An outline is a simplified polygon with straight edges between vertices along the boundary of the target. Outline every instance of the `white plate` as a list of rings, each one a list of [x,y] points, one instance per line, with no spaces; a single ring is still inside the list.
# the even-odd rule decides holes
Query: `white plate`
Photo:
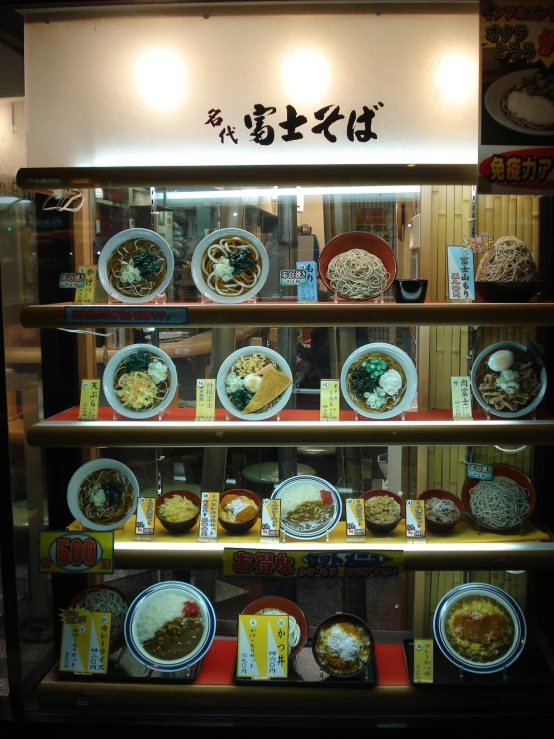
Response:
[[[111,407],[121,415],[129,418],[140,419],[150,418],[164,411],[171,402],[177,387],[177,375],[174,363],[164,351],[150,344],[134,344],[122,349],[112,356],[105,368],[102,379],[102,386],[107,400]],[[116,371],[121,362],[129,355],[138,351],[147,351],[157,356],[169,368],[170,384],[170,389],[163,401],[156,406],[143,410],[135,410],[128,408],[121,402],[114,389],[113,378]]]
[[[392,344],[375,342],[361,347],[356,350],[348,357],[343,366],[340,380],[342,394],[352,409],[365,417],[379,420],[391,418],[400,414],[409,407],[416,393],[418,381],[415,365],[406,353]],[[347,387],[347,376],[351,365],[362,357],[372,353],[378,353],[387,354],[397,361],[404,371],[406,382],[406,389],[403,397],[395,408],[381,413],[374,413],[362,407],[351,397]]]
[[[122,302],[132,304],[144,303],[152,300],[157,296],[163,294],[168,286],[173,276],[174,264],[173,253],[168,243],[158,234],[152,230],[141,228],[135,228],[122,231],[112,236],[104,246],[100,254],[98,264],[98,276],[102,286],[109,295]],[[125,241],[139,238],[149,240],[158,246],[163,251],[167,264],[167,271],[166,276],[158,288],[147,295],[142,297],[129,297],[116,290],[110,283],[108,273],[108,260],[114,250]]]
[[[502,98],[507,91],[516,86],[522,78],[530,76],[534,71],[533,69],[516,71],[503,76],[492,83],[485,93],[484,104],[487,111],[494,120],[507,128],[517,132],[534,136],[541,136],[554,137],[554,129],[536,129],[523,126],[508,118],[504,112],[501,105]]]
[[[509,595],[499,588],[485,583],[467,583],[451,590],[444,596],[437,606],[433,620],[433,629],[436,642],[446,658],[461,669],[478,674],[488,674],[502,671],[517,660],[524,648],[526,639],[527,631],[524,615],[519,606]],[[504,655],[493,661],[485,663],[477,662],[462,657],[450,644],[446,635],[446,621],[451,608],[456,602],[469,596],[485,596],[494,600],[505,607],[512,619],[514,630],[514,636],[511,646]]]
[[[193,280],[198,290],[211,300],[218,303],[231,304],[244,302],[250,299],[260,291],[267,279],[269,272],[269,260],[264,246],[255,236],[246,230],[234,228],[225,228],[213,232],[200,241],[194,251],[191,262],[191,272]],[[202,274],[201,265],[202,258],[207,248],[225,236],[236,236],[251,243],[259,252],[261,259],[261,274],[254,286],[240,295],[235,297],[222,296],[212,290],[206,283]]]
[[[134,515],[139,494],[139,487],[137,479],[133,473],[128,467],[117,460],[103,458],[93,460],[79,467],[70,479],[67,490],[67,502],[71,513],[76,520],[88,529],[96,531],[111,531],[122,525]],[[122,473],[130,482],[133,488],[134,500],[128,513],[116,523],[112,524],[100,524],[90,521],[81,510],[77,500],[77,496],[82,483],[89,475],[101,469],[114,469]]]
[[[175,672],[183,670],[199,662],[208,651],[215,637],[216,619],[214,608],[206,596],[197,588],[189,584],[178,581],[168,581],[150,586],[136,597],[127,611],[124,630],[126,645],[137,660],[150,669],[165,672]],[[144,650],[137,636],[137,622],[145,611],[149,608],[155,599],[168,592],[177,593],[183,597],[183,601],[193,601],[198,604],[205,628],[202,638],[193,651],[184,657],[177,660],[168,661],[164,660],[157,660]]]
[[[281,527],[284,532],[292,538],[300,540],[311,540],[319,538],[323,536],[334,528],[340,519],[342,512],[342,500],[340,495],[336,489],[324,479],[310,475],[298,475],[286,480],[276,487],[271,496],[272,499],[276,498],[282,500],[293,491],[296,486],[310,482],[315,484],[319,489],[323,489],[331,493],[334,501],[334,513],[330,521],[316,529],[310,531],[302,532],[292,528],[281,520]]]
[[[484,401],[479,391],[476,380],[477,370],[487,356],[501,349],[518,350],[527,353],[527,348],[523,344],[516,342],[506,341],[497,343],[485,348],[477,357],[473,363],[470,376],[473,395],[481,407],[495,416],[503,418],[516,418],[527,415],[536,408],[541,402],[545,394],[547,385],[547,376],[544,364],[540,369],[539,379],[541,383],[541,388],[538,393],[528,405],[516,411],[499,411],[494,409]]]
[[[218,372],[216,382],[217,393],[220,401],[227,411],[236,417],[248,420],[263,420],[272,417],[286,405],[291,395],[294,380],[289,365],[282,356],[273,350],[268,348],[257,346],[250,346],[235,351],[223,362]],[[225,386],[225,379],[231,370],[232,365],[241,357],[259,353],[266,356],[276,362],[278,369],[291,377],[292,381],[286,389],[280,399],[268,410],[258,413],[253,413],[243,414],[235,407],[229,398]]]

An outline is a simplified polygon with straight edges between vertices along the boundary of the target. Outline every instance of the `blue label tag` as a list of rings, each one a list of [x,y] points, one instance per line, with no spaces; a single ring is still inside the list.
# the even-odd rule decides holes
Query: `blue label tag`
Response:
[[[475,300],[474,276],[473,255],[472,249],[466,246],[447,246],[448,266],[448,276],[449,296],[450,300]]]
[[[297,262],[297,268],[305,270],[307,277],[305,285],[298,286],[298,302],[317,302],[317,277],[316,264],[313,260],[308,262]]]
[[[470,478],[484,480],[493,480],[493,466],[489,464],[485,464],[469,463],[468,466],[468,477]]]
[[[142,326],[173,325],[183,326],[188,324],[188,309],[183,307],[170,307],[162,305],[137,306],[125,305],[113,306],[78,305],[65,307],[65,322],[76,324],[108,326],[138,325]]]
[[[78,272],[76,273],[61,273],[59,281],[59,288],[82,288],[85,286],[86,276],[85,272]]]

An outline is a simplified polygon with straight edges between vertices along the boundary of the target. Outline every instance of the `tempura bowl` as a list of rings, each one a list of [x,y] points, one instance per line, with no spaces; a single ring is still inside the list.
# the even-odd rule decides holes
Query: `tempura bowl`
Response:
[[[155,512],[156,517],[159,522],[169,533],[177,535],[186,533],[194,527],[200,515],[201,499],[199,494],[195,492],[187,490],[173,490],[162,494],[156,499]],[[160,508],[163,503],[175,496],[189,500],[198,508],[198,512],[192,517],[179,521],[169,521],[160,515]]]
[[[256,523],[261,515],[262,502],[260,497],[252,491],[245,489],[233,489],[224,492],[220,495],[219,506],[221,507],[227,497],[232,494],[245,497],[251,500],[257,506],[258,512],[253,517],[246,521],[242,522],[233,522],[224,520],[220,514],[221,512],[219,508],[218,516],[219,524],[229,533],[239,535],[249,531]]]

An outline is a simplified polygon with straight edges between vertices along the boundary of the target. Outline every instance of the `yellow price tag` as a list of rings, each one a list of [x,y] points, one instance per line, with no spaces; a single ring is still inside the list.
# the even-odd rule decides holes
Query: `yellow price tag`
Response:
[[[338,380],[322,380],[320,387],[320,421],[339,420],[339,411],[340,395],[339,386],[340,384]]]
[[[346,501],[346,533],[347,537],[366,537],[364,504],[364,500],[359,498],[348,498]]]
[[[86,277],[84,287],[76,289],[75,298],[75,303],[93,303],[95,298],[95,294],[97,279],[97,265],[88,265],[80,267],[78,271],[81,273],[85,273]]]
[[[456,376],[451,378],[452,413],[454,420],[472,420],[470,380],[469,376]]]
[[[262,513],[260,534],[262,538],[274,538],[278,540],[280,535],[280,515],[281,499],[263,499]]]
[[[62,622],[62,633],[59,670],[64,672],[89,673],[99,674],[107,672],[108,664],[110,631],[112,614],[108,612],[90,612],[80,608],[70,609],[61,611],[60,617]]]
[[[135,530],[135,534],[138,536],[153,535],[155,532],[155,511],[156,497],[138,497]]]
[[[214,379],[198,379],[196,389],[196,421],[213,421],[215,418],[215,399],[216,395]]]
[[[419,639],[414,641],[414,664],[413,683],[433,683],[433,639]]]
[[[112,574],[114,570],[114,532],[72,531],[45,531],[39,532],[39,571],[45,573],[83,574],[88,573]]]
[[[98,416],[98,404],[100,392],[100,380],[94,379],[82,380],[81,389],[80,401],[79,420],[97,420]]]
[[[289,619],[288,615],[239,615],[237,662],[237,676],[261,679],[286,678],[288,674],[288,641]]]
[[[218,505],[219,507],[219,493],[215,492],[203,492],[201,495],[201,505],[199,531],[199,540],[217,540]]]
[[[426,534],[425,515],[424,502],[421,500],[406,500],[406,534],[407,538],[425,538]]]

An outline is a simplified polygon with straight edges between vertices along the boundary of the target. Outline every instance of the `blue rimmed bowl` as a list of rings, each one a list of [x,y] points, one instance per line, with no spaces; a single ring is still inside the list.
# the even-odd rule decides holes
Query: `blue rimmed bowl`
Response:
[[[340,495],[334,487],[324,479],[310,475],[299,475],[290,478],[279,484],[270,497],[281,500],[281,529],[289,537],[300,540],[310,540],[320,538],[332,530],[340,519],[342,512],[342,500]],[[303,515],[296,509],[304,503],[309,502],[319,503],[319,499],[324,504],[332,507],[325,519],[319,522],[315,519],[309,520],[309,514]],[[298,517],[298,526],[293,521],[295,513]]]

